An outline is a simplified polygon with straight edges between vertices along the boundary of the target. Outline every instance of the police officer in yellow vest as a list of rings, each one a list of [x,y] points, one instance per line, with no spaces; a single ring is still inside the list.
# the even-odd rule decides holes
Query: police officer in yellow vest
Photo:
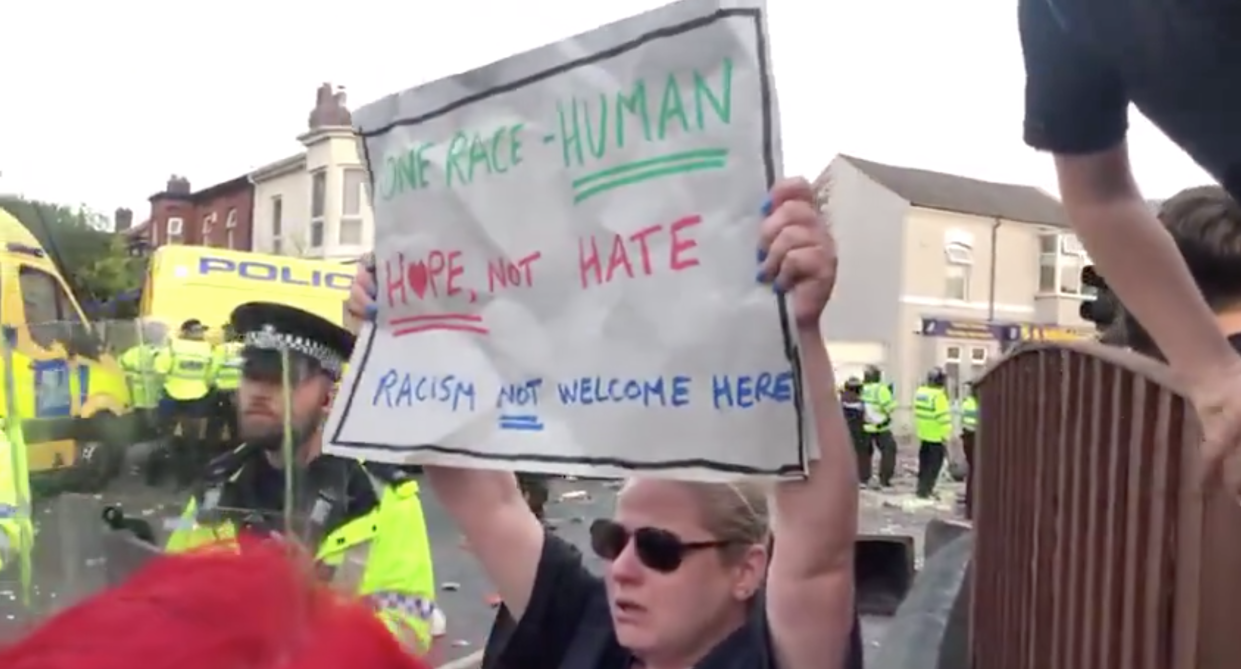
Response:
[[[430,549],[416,481],[399,468],[321,454],[322,428],[328,401],[342,365],[354,346],[354,335],[320,317],[284,304],[248,303],[234,310],[231,323],[244,341],[242,379],[237,397],[241,446],[209,463],[199,490],[177,521],[165,548],[175,552],[234,537],[238,530],[279,534],[292,530],[304,545],[317,546],[316,558],[321,576],[342,589],[362,596],[399,640],[413,652],[425,653],[434,635],[443,634],[444,618],[438,607]],[[294,478],[293,528],[284,528],[286,468]],[[296,461],[287,463],[282,452],[286,429],[284,411],[286,401],[291,409],[288,424]],[[281,351],[287,351],[288,369],[283,368]]]
[[[121,354],[119,361],[126,378],[134,410],[145,431],[158,429],[159,425],[157,412],[163,396],[163,377],[156,372],[156,357],[165,345],[165,331],[162,323],[148,322],[140,325],[141,337],[139,341]]]
[[[212,406],[210,382],[212,347],[204,338],[206,328],[198,319],[189,319],[182,324],[180,337],[174,339],[158,353],[155,359],[156,372],[164,376],[164,392],[171,402],[170,413],[172,433],[167,455],[178,484],[186,487],[195,479],[207,457],[203,439],[204,421],[209,417]]]
[[[7,565],[15,562],[22,549],[33,541],[33,526],[30,511],[31,495],[25,445],[20,433],[10,435],[4,424],[4,419],[0,419],[0,571]]]
[[[891,432],[891,418],[896,405],[891,387],[882,381],[880,370],[874,366],[868,366],[864,372],[861,398],[864,408],[864,421],[863,430],[867,438],[867,443],[859,454],[859,473],[862,486],[869,483],[873,453],[877,449],[880,453],[879,484],[885,487],[891,486],[896,466],[896,444]]]
[[[977,393],[972,382],[966,385],[967,395],[961,404],[961,418],[962,426],[961,443],[967,465],[967,476],[964,500],[966,517],[972,518],[972,492],[975,468],[974,453],[979,412],[978,414]]]
[[[212,441],[217,455],[220,450],[228,450],[238,445],[235,399],[237,389],[241,381],[242,351],[243,346],[230,324],[224,326],[222,341],[214,347],[210,376],[215,390],[215,403],[207,430],[208,439]]]
[[[925,499],[931,498],[946,457],[946,444],[952,434],[952,408],[946,389],[946,374],[942,369],[936,368],[929,371],[926,382],[916,390],[914,400],[915,430],[920,444],[916,495]]]

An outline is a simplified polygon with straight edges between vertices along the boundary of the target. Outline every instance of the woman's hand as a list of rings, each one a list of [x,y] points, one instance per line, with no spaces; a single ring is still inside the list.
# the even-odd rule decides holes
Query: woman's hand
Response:
[[[767,216],[761,225],[758,256],[760,267],[758,277],[760,282],[773,284],[776,289],[787,293],[798,327],[802,329],[813,329],[818,327],[821,314],[833,291],[837,266],[836,248],[828,227],[818,212],[813,187],[803,178],[781,180],[774,185],[761,211]]]
[[[376,297],[375,261],[373,253],[367,253],[359,259],[353,283],[350,290],[350,294],[344,304],[344,320],[345,326],[356,335],[360,331],[362,323],[374,320],[377,308]]]

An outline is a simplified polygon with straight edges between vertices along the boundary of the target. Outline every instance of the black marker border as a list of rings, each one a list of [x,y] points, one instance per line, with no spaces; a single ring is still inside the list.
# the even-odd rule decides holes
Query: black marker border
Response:
[[[468,449],[429,445],[399,446],[366,442],[343,441],[339,438],[351,413],[352,405],[371,352],[378,325],[372,326],[362,357],[357,366],[353,385],[331,440],[334,445],[387,451],[428,452],[468,456],[482,460],[503,461],[526,461],[616,467],[631,470],[661,470],[692,467],[737,474],[788,475],[806,472],[807,468],[804,383],[796,334],[790,326],[790,316],[785,295],[778,295],[777,300],[785,354],[793,373],[793,401],[797,427],[797,458],[795,463],[768,468],[760,468],[703,459],[668,460],[657,462],[635,462],[611,457],[596,457],[485,453]],[[381,136],[398,127],[418,125],[495,96],[513,91],[569,71],[616,57],[659,39],[679,36],[729,18],[749,18],[753,23],[758,54],[762,124],[762,151],[767,191],[775,184],[777,169],[774,156],[773,120],[771,116],[772,83],[768,63],[767,38],[763,29],[763,10],[758,8],[722,8],[699,18],[651,31],[609,49],[558,65],[507,84],[484,90],[415,117],[397,120],[373,130],[357,130],[371,183],[371,193],[375,193],[375,180],[368,146],[370,138]]]

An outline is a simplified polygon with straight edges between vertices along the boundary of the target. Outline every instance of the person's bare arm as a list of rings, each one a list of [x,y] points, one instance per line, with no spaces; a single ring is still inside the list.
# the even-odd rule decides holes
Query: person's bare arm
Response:
[[[424,470],[433,492],[460,529],[469,543],[472,553],[481,563],[485,572],[513,617],[519,619],[529,603],[543,549],[544,529],[526,504],[513,473],[427,466]]]
[[[1072,225],[1095,264],[1097,270],[1127,308],[1145,328],[1175,370],[1192,377],[1234,356],[1232,349],[1216,327],[1213,315],[1197,288],[1173,240],[1140,195],[1131,173],[1125,142],[1111,149],[1084,155],[1056,155],[1055,160],[1062,198]]]
[[[804,355],[805,404],[814,408],[820,458],[811,464],[807,480],[782,482],[776,486],[773,530],[775,539],[767,589],[768,616],[779,668],[784,669],[834,668],[844,661],[854,616],[853,557],[857,527],[858,499],[855,454],[837,397],[832,367],[818,328],[801,332],[799,339]]]

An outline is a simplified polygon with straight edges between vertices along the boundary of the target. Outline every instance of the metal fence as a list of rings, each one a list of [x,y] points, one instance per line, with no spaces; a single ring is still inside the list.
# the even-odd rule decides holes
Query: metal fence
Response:
[[[1093,343],[1031,345],[1017,351],[991,369],[980,382],[981,423],[979,436],[971,627],[972,669],[1218,669],[1241,667],[1241,507],[1227,493],[1204,490],[1199,478],[1199,430],[1190,405],[1180,396],[1168,367],[1143,356]]]

